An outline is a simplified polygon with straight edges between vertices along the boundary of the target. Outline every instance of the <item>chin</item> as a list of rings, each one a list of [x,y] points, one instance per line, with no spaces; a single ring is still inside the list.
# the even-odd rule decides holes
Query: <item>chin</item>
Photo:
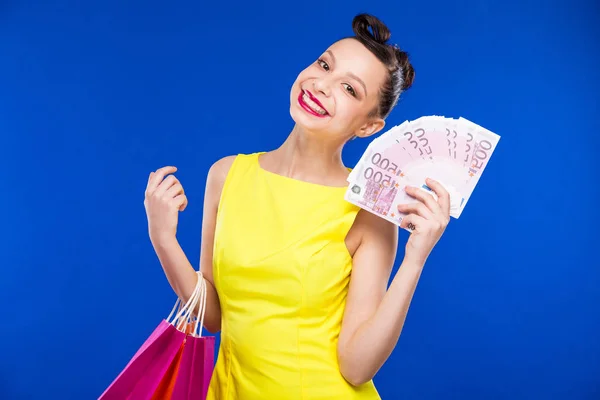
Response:
[[[301,127],[303,131],[310,132],[323,132],[327,130],[325,121],[320,121],[314,117],[308,114],[296,104],[292,103],[290,107],[290,115],[293,120],[297,126]]]

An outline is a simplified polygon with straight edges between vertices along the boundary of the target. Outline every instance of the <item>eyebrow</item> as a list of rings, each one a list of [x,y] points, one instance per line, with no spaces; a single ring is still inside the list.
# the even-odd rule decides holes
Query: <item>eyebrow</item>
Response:
[[[357,76],[351,72],[348,72],[348,75],[352,78],[360,83],[363,88],[365,92],[365,96],[367,93],[367,89],[365,83]],[[335,57],[332,51],[331,50],[327,50],[326,53],[329,54],[332,59],[334,63],[336,62]]]

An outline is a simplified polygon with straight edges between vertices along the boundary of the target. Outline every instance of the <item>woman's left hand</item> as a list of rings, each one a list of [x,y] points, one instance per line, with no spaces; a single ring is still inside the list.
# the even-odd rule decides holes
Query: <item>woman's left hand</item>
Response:
[[[419,188],[408,186],[406,188],[406,193],[420,201],[414,203],[398,205],[398,211],[407,215],[402,220],[400,227],[407,228],[412,232],[407,243],[406,248],[405,259],[423,266],[427,258],[445,230],[450,220],[450,198],[449,194],[440,183],[432,179],[427,179],[426,184],[434,191],[438,198],[437,202],[431,194]]]

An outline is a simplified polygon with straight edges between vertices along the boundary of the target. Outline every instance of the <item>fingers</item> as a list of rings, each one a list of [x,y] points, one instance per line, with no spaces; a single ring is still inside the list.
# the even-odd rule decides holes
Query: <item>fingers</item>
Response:
[[[171,186],[165,191],[164,196],[169,199],[172,199],[181,194],[184,194],[184,190],[182,185],[175,179],[176,183]],[[158,190],[157,188],[157,194],[159,189],[160,191],[160,185]]]
[[[415,203],[399,204],[397,208],[399,212],[406,214],[415,214],[426,219],[430,219],[434,218],[432,211],[424,204],[420,202],[413,202]],[[430,197],[432,196],[426,195]]]
[[[156,190],[163,180],[166,175],[171,174],[177,171],[177,168],[173,166],[167,166],[161,168],[150,174],[147,185],[146,191],[146,195],[151,195]]]
[[[175,187],[180,184],[178,179],[173,175],[169,175],[160,183],[154,192],[153,195],[157,197],[162,197],[166,195],[167,191],[174,187]]]
[[[173,198],[173,203],[179,210],[180,211],[184,211],[187,206],[188,202],[187,197],[183,193],[178,195]]]
[[[187,197],[185,194],[183,187],[177,178],[173,175],[168,175],[177,171],[177,168],[173,166],[165,166],[149,174],[147,186],[145,195],[147,199],[151,196],[155,198],[162,198],[167,201],[168,201],[181,211],[182,211],[187,207],[188,201]]]
[[[438,198],[437,204],[438,203],[445,217],[449,219],[450,217],[450,207],[451,205],[450,196],[448,192],[439,182],[429,178],[426,181],[426,183],[436,194]]]
[[[427,222],[424,218],[414,214],[409,214],[403,218],[401,222],[400,227],[411,232],[417,231],[421,228],[427,224]]]
[[[429,209],[431,213],[435,214],[441,212],[440,206],[433,196],[424,190],[417,187],[411,186],[407,186],[405,189],[406,193],[420,201],[423,204]]]
[[[146,191],[148,191],[148,189],[150,185],[150,183],[155,173],[153,170],[149,175],[147,183]]]

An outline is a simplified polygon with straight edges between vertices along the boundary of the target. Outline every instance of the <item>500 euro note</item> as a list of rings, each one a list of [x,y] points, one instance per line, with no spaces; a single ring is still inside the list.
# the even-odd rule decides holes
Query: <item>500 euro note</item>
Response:
[[[425,183],[426,178],[432,178],[440,182],[450,195],[451,203],[450,215],[455,218],[459,217],[469,199],[498,143],[500,137],[492,132],[463,118],[455,119],[434,116],[406,122],[389,130],[369,146],[348,178],[349,185],[345,196],[346,200],[389,221],[400,224],[405,215],[397,211],[397,205],[418,201],[405,193],[405,187],[409,185],[421,188],[437,198],[435,194]]]

